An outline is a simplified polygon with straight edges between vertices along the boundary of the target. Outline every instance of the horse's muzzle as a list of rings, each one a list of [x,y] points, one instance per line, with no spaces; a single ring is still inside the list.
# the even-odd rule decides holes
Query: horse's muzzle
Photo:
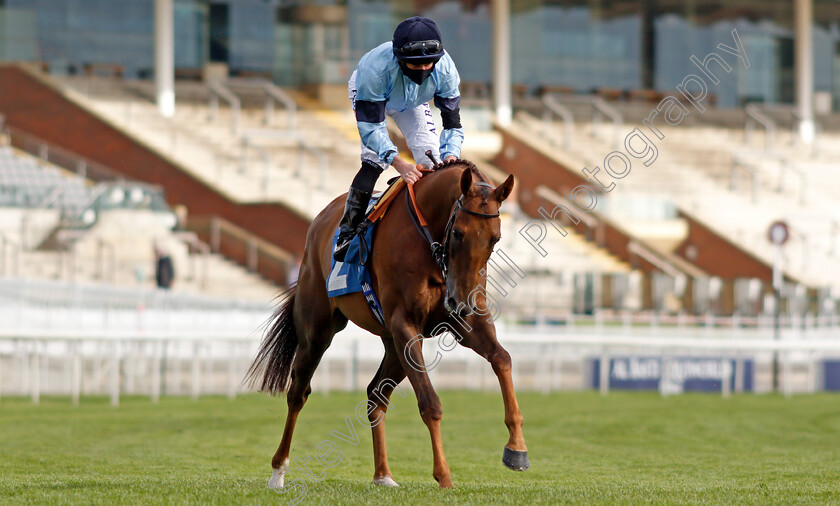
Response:
[[[444,306],[447,311],[459,317],[464,317],[469,315],[477,311],[476,307],[469,308],[466,304],[457,302],[455,297],[447,294],[445,298]]]

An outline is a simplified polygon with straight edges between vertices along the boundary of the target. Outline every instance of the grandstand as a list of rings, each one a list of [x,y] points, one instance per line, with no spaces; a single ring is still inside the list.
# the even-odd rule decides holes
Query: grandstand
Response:
[[[269,300],[277,290],[274,286],[210,253],[209,247],[187,232],[176,231],[177,219],[164,200],[161,189],[137,182],[119,181],[94,183],[85,177],[31,156],[11,146],[0,146],[0,181],[2,185],[3,237],[2,271],[4,276],[69,281],[106,283],[121,286],[139,286],[147,289],[154,286],[154,247],[164,248],[183,272],[174,288],[177,292],[233,295],[250,299]]]
[[[586,304],[589,313],[598,306],[612,310],[637,309],[701,315],[710,308],[723,315],[749,307],[752,317],[764,310],[767,288],[735,301],[736,280],[712,268],[708,261],[688,239],[692,225],[711,229],[718,240],[734,245],[757,265],[752,276],[766,279],[774,252],[764,237],[768,223],[784,217],[796,232],[786,251],[786,273],[792,284],[787,295],[801,294],[800,284],[822,301],[789,306],[813,306],[824,313],[836,278],[824,265],[832,265],[836,239],[830,185],[803,186],[802,170],[789,161],[797,149],[793,136],[768,126],[766,135],[776,134],[784,151],[768,153],[747,145],[744,128],[734,126],[752,116],[713,109],[697,120],[678,126],[660,128],[665,136],[655,165],[635,169],[632,176],[622,180],[620,190],[603,197],[596,212],[646,253],[617,251],[584,229],[565,238],[548,236],[548,240],[558,240],[549,259],[540,258],[516,237],[528,219],[545,219],[526,204],[524,212],[516,206],[506,219],[508,246],[527,259],[529,276],[514,311],[544,314],[533,301],[551,301],[551,318],[563,318],[583,296],[580,290],[600,299]],[[282,90],[265,81],[235,79],[207,84],[191,81],[177,83],[178,108],[173,118],[161,118],[154,104],[151,82],[102,76],[48,76],[40,74],[33,76],[70,99],[75,106],[103,120],[235,203],[275,202],[309,220],[336,195],[345,190],[357,167],[357,145],[350,111],[334,111],[293,90]],[[620,133],[638,126],[651,106],[634,102],[607,102],[597,96],[544,95],[539,98],[522,95],[514,124],[500,131],[514,134],[539,153],[548,153],[559,169],[572,175],[582,168],[602,165],[598,158],[612,151]],[[605,298],[602,285],[627,286],[626,275],[652,257],[662,257],[654,271],[662,272],[662,258],[671,281],[649,281],[647,272],[633,288],[648,292]],[[487,161],[492,157],[500,167],[512,168],[493,151],[505,150],[494,135],[477,133],[478,142],[464,151],[498,181],[506,175]],[[822,132],[816,148],[809,153],[810,165],[831,167],[830,133]],[[561,202],[549,183],[526,189],[526,200],[534,190],[540,198]],[[480,126],[484,110],[480,103],[465,110],[465,120]],[[717,293],[721,301],[686,300],[705,293]],[[798,173],[800,190],[783,183]],[[724,278],[723,290],[709,290],[707,285],[717,286],[714,277]],[[682,276],[695,281],[690,290],[683,288]],[[779,164],[789,169],[777,175]],[[748,174],[751,185],[742,184]],[[615,305],[627,299],[629,306]]]
[[[232,200],[240,202],[276,201],[311,219],[335,196],[346,191],[358,165],[358,140],[352,113],[329,110],[298,94],[272,87],[272,94],[266,94],[265,82],[236,80],[208,85],[192,82],[177,82],[176,91],[179,100],[175,115],[170,119],[161,118],[152,99],[153,91],[149,82],[92,76],[78,77],[59,76],[49,79],[77,104],[99,115],[131,136],[174,160],[197,179],[212,186]],[[517,299],[517,311],[528,315],[550,313],[556,318],[570,310],[574,293],[574,274],[580,272],[629,272],[629,267],[602,250],[579,239],[571,245],[557,246],[551,259],[543,259],[516,239],[518,229],[527,222],[526,216],[507,216],[507,247],[527,260],[526,269],[533,274],[523,284],[523,297]],[[476,132],[477,142],[467,143],[465,154],[500,181],[505,176],[482,158],[493,151],[494,135]],[[277,95],[286,97],[283,111],[272,111],[268,108],[277,102]],[[379,181],[378,187],[383,189],[386,180],[396,174],[391,168]],[[216,99],[225,96],[236,107],[222,106]],[[288,101],[297,96],[291,108]]]
[[[605,385],[594,366],[621,354],[710,354],[741,368],[751,359],[755,390],[769,390],[772,354],[780,351],[766,338],[781,334],[810,344],[786,350],[791,392],[815,390],[835,350],[825,343],[837,329],[840,310],[840,183],[835,173],[840,159],[840,119],[829,110],[804,115],[798,94],[794,110],[791,75],[785,52],[752,61],[756,75],[773,76],[772,86],[756,86],[760,78],[737,73],[705,97],[703,114],[689,114],[679,126],[661,125],[656,160],[647,167],[634,157],[631,174],[614,180],[615,190],[597,193],[597,205],[587,213],[575,208],[569,191],[588,182],[582,169],[604,168],[604,157],[624,147],[624,137],[636,127],[650,135],[643,122],[679,80],[691,54],[705,54],[716,46],[690,47],[683,63],[670,59],[667,43],[684,42],[668,28],[682,15],[663,5],[661,18],[635,4],[567,8],[546,2],[506,10],[455,4],[426,6],[444,19],[455,42],[447,46],[462,69],[462,119],[467,131],[464,154],[497,183],[514,174],[517,188],[502,210],[502,240],[498,245],[525,274],[507,294],[489,290],[504,308],[499,323],[528,372],[518,379],[530,388],[579,388]],[[227,31],[214,32],[211,52],[180,36],[175,61],[155,60],[134,41],[131,49],[61,57],[52,33],[0,35],[0,49],[29,63],[2,64],[0,173],[3,309],[15,323],[3,331],[14,344],[0,350],[0,365],[40,355],[38,344],[24,344],[30,324],[34,333],[58,339],[64,326],[80,344],[84,382],[100,393],[111,387],[95,364],[121,356],[125,386],[139,369],[137,390],[191,393],[206,365],[208,391],[236,393],[229,381],[252,350],[258,314],[293,277],[311,219],[348,187],[358,168],[359,139],[344,83],[360,55],[360,43],[394,28],[351,1],[343,12],[357,12],[360,21],[320,23],[319,8],[304,13],[272,2],[245,6],[233,0],[224,4],[277,40],[220,44]],[[315,381],[316,389],[355,388],[378,362],[379,344],[352,327],[325,359],[327,365]],[[695,12],[690,24],[694,41],[717,40],[721,21],[742,15],[723,5]],[[193,380],[154,386],[152,364],[171,344]],[[472,359],[461,355],[435,379],[453,387],[485,388]],[[766,238],[769,224],[784,219],[792,233],[781,258],[785,278],[777,298],[772,282],[776,251]],[[154,290],[155,245],[173,257],[178,278],[171,292]],[[636,47],[621,20],[629,15],[645,23],[638,54],[612,54]],[[43,344],[52,363],[50,384],[60,384],[59,360],[76,348]],[[219,339],[204,365],[189,362],[204,332]],[[31,367],[16,381],[4,367],[0,379],[19,393],[32,393]],[[6,9],[0,1],[0,14],[33,23],[41,6]],[[774,10],[767,25],[739,20],[736,27],[764,36],[780,15]],[[516,58],[510,61],[511,44],[496,27],[514,18]],[[305,54],[289,57],[287,42],[306,30]],[[773,27],[773,45],[785,48],[790,37]],[[206,22],[203,4],[179,6]],[[411,156],[393,124],[390,131],[406,157]],[[236,315],[240,303],[254,310],[247,319]],[[322,46],[340,39],[345,47],[332,52]],[[29,309],[14,319],[16,298]],[[819,19],[831,19],[832,8],[822,5]],[[529,232],[545,231],[537,249]],[[391,169],[378,180],[380,190],[395,172]],[[536,13],[545,23],[531,32],[530,27]],[[836,40],[836,28],[815,41]],[[585,46],[596,54],[570,55]],[[477,48],[501,48],[481,57]],[[817,136],[803,135],[812,122]]]

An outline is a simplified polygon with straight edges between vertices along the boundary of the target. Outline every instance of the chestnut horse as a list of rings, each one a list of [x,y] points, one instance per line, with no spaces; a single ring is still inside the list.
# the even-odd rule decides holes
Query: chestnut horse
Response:
[[[329,298],[326,289],[335,232],[342,214],[345,196],[334,199],[314,220],[309,228],[297,286],[292,286],[276,309],[260,349],[245,380],[272,394],[287,392],[288,413],[281,442],[271,462],[274,471],[268,487],[282,487],[289,464],[290,445],[297,418],[311,391],[310,380],[333,337],[350,321],[381,338],[386,353],[367,391],[375,461],[374,484],[396,486],[387,462],[384,419],[392,390],[407,376],[416,394],[420,414],[430,433],[433,451],[433,476],[442,488],[453,486],[444,454],[440,429],[442,406],[427,374],[421,351],[422,337],[441,333],[441,329],[468,329],[457,333],[461,345],[470,348],[489,361],[500,383],[509,435],[502,462],[513,470],[528,469],[527,451],[522,431],[523,420],[513,389],[510,356],[497,340],[493,320],[487,316],[486,300],[476,288],[486,286],[486,264],[500,235],[499,207],[513,189],[513,176],[495,188],[472,163],[460,160],[441,164],[414,185],[417,207],[428,222],[428,231],[446,250],[441,264],[434,259],[428,242],[413,223],[408,206],[398,196],[379,223],[369,262],[373,288],[380,299],[386,325],[378,323],[361,292]]]

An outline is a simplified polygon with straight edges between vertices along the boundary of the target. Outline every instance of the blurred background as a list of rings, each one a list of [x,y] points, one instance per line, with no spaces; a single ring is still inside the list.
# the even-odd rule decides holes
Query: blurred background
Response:
[[[541,390],[630,388],[634,389],[798,392],[840,390],[840,3],[826,0],[765,1],[641,0],[284,1],[275,0],[0,0],[0,395],[79,395],[108,393],[116,404],[121,394],[168,395],[237,394],[275,296],[295,278],[309,223],[328,202],[346,191],[359,166],[359,139],[345,84],[362,54],[391,37],[397,22],[414,14],[434,19],[461,74],[464,155],[497,183],[513,173],[518,185],[504,208],[501,248],[512,262],[499,262],[495,280],[491,293],[500,306],[499,337],[513,354],[518,388]],[[312,384],[316,390],[364,388],[383,354],[379,340],[351,326],[336,338]],[[584,211],[570,193],[615,150],[626,150],[625,137],[639,127],[658,148],[656,161],[646,166],[637,157],[625,178],[598,177],[614,190],[597,192],[597,206]],[[440,388],[497,389],[491,370],[479,357],[428,341],[427,360],[441,356],[432,378]],[[708,89],[695,103],[676,89],[693,73]],[[686,110],[683,120],[666,124],[662,103]],[[772,244],[768,230],[777,221],[781,236]],[[655,112],[659,139],[646,124]],[[740,42],[748,60],[732,55]]]

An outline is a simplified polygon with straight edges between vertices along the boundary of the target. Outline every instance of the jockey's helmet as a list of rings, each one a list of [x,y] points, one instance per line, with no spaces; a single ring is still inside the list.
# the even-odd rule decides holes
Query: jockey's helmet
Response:
[[[411,17],[401,22],[395,30],[392,43],[394,54],[401,63],[423,64],[431,62],[435,63],[444,55],[441,34],[436,24],[431,19],[420,17]]]

